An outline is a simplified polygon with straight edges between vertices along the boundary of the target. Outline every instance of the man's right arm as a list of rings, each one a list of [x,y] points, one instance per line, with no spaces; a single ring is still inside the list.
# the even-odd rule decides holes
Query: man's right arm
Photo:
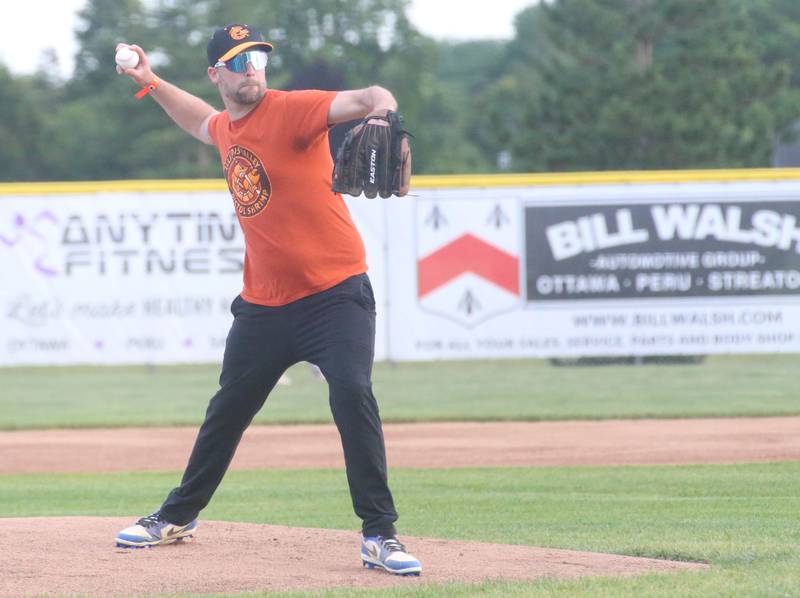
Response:
[[[153,98],[179,127],[197,139],[207,144],[213,143],[208,130],[208,125],[210,118],[219,112],[201,99],[164,80],[157,78],[151,69],[148,57],[140,47],[135,45],[118,44],[116,49],[126,46],[130,48],[139,55],[139,63],[135,68],[123,69],[117,66],[117,71],[128,76],[143,88],[148,86],[158,79],[158,84],[150,93]]]

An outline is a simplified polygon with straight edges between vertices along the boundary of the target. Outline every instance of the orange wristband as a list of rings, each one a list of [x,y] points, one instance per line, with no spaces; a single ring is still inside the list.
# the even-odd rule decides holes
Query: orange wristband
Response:
[[[136,99],[139,100],[143,99],[146,95],[155,90],[160,84],[160,81],[156,76],[153,81],[148,85],[144,87],[139,91],[135,95]]]

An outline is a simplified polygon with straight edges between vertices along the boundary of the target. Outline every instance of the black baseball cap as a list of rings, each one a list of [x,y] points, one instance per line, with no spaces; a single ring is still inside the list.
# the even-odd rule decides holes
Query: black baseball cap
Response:
[[[271,43],[265,41],[263,35],[257,29],[245,24],[229,24],[224,27],[217,29],[212,36],[207,45],[207,55],[210,66],[214,66],[218,61],[227,61],[244,50],[253,47],[258,47],[267,52],[272,51],[273,47]]]

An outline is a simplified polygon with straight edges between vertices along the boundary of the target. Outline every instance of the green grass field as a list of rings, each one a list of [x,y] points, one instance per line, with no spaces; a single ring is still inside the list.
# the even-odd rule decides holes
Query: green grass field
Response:
[[[437,470],[392,469],[390,475],[400,514],[401,534],[521,544],[708,562],[712,570],[638,577],[484,584],[356,592],[352,589],[313,594],[327,596],[625,596],[800,596],[800,462],[764,464],[632,467],[467,469]],[[800,356],[714,357],[699,365],[558,368],[542,361],[451,362],[376,366],[375,383],[385,420],[576,419],[800,414],[800,402],[794,381]],[[216,384],[217,366],[183,366],[155,368],[0,368],[0,427],[7,429],[67,426],[198,424]],[[216,519],[356,530],[359,523],[352,513],[344,472],[336,470],[231,471],[202,517]],[[0,512],[4,516],[117,515],[150,513],[179,479],[180,471],[157,473],[101,474],[47,474],[0,476]],[[329,421],[325,385],[315,381],[303,366],[292,370],[293,385],[278,389],[256,421],[263,423]]]
[[[617,418],[800,415],[797,381],[800,355],[710,357],[701,365],[574,367],[554,367],[544,360],[526,360],[376,364],[373,383],[385,421],[594,419]],[[207,403],[218,387],[219,365],[156,367],[0,368],[0,428],[196,425],[202,421]],[[326,385],[314,379],[304,365],[291,369],[292,386],[278,386],[254,422],[259,423],[330,422]]]
[[[710,571],[648,576],[634,579],[588,579],[577,581],[500,584],[393,593],[389,595],[524,596],[793,596],[800,587],[800,463],[729,466],[470,469],[458,470],[392,470],[393,487],[401,514],[400,530],[408,535],[534,545],[706,562],[713,566]],[[357,530],[359,524],[351,512],[344,473],[332,470],[230,472],[203,517],[216,519]],[[179,472],[152,474],[25,475],[0,477],[0,511],[8,516],[100,515],[109,516],[150,512],[166,491],[178,481]],[[364,593],[385,596],[385,590]],[[349,596],[350,591],[330,595]]]

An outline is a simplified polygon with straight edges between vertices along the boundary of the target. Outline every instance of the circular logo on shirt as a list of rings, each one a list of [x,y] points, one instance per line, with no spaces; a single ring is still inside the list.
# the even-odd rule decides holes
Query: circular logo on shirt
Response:
[[[228,151],[224,164],[225,173],[228,186],[239,215],[247,218],[255,216],[263,210],[269,202],[271,195],[271,184],[262,163],[254,153],[241,146],[233,145]]]

